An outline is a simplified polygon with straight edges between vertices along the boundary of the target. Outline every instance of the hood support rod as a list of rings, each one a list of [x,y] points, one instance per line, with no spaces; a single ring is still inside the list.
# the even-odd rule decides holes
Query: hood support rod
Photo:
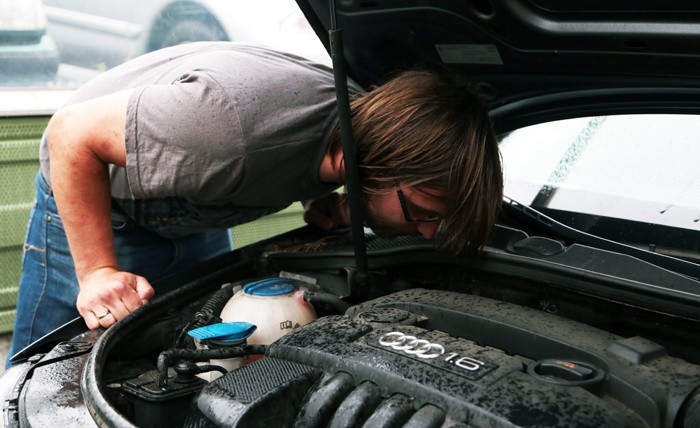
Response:
[[[351,290],[363,290],[368,281],[367,270],[367,261],[364,230],[362,194],[360,184],[356,150],[353,138],[346,70],[343,50],[341,30],[337,28],[335,0],[329,0],[331,20],[331,27],[329,31],[330,51],[332,61],[338,110],[338,119],[343,155],[344,170],[350,209],[351,227],[355,257],[355,274],[350,276],[350,282]]]

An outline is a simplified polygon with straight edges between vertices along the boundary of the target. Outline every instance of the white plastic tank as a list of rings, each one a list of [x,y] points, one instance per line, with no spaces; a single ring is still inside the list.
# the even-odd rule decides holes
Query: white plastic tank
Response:
[[[315,311],[311,305],[303,299],[303,291],[297,290],[292,279],[280,278],[270,278],[246,284],[237,292],[233,296],[224,307],[220,315],[223,322],[235,322],[240,321],[253,324],[258,327],[253,334],[247,339],[247,344],[255,344],[268,345],[292,330],[309,323],[317,318]]]

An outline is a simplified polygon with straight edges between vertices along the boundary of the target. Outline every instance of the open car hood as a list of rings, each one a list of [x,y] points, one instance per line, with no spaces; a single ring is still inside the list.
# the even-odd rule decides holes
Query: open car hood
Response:
[[[335,15],[338,29],[342,32],[343,50],[348,75],[365,87],[380,83],[397,71],[419,67],[450,73],[461,83],[478,93],[489,109],[493,124],[502,141],[513,131],[532,125],[566,119],[643,114],[698,114],[700,110],[700,19],[700,6],[689,2],[668,3],[623,0],[613,2],[537,0],[469,0],[465,1],[385,0],[336,0]],[[644,250],[622,248],[618,245],[556,232],[558,236],[568,236],[572,241],[628,254],[698,278],[697,263],[687,271],[658,261],[659,254],[650,254],[651,242],[628,237],[614,239],[639,246]],[[558,162],[551,165],[527,161],[527,168],[552,171],[555,183],[536,182],[543,192],[556,185],[562,187],[560,172],[573,168],[584,141],[594,138],[589,129],[582,129]],[[327,48],[333,13],[328,0],[296,0]],[[511,190],[507,181],[505,194],[525,210],[556,207],[547,198],[542,204]],[[589,223],[597,222],[609,213],[596,207],[577,205],[571,212],[585,212]],[[656,225],[666,209],[654,206],[655,200],[637,211],[653,211],[661,215],[640,220]],[[537,136],[538,143],[528,146],[529,154],[555,149],[543,143],[543,136]],[[680,165],[672,158],[684,156],[678,151],[669,150],[659,154],[670,165]],[[697,219],[676,225],[682,232],[697,231]],[[539,225],[551,229],[552,221],[533,211],[527,215],[540,220]],[[641,155],[628,155],[625,160],[643,165]],[[595,180],[579,180],[576,186],[594,185]],[[660,122],[649,121],[646,130],[658,128]],[[643,138],[633,141],[635,147],[643,148]],[[678,187],[691,186],[693,177],[686,183],[676,182]],[[657,165],[653,169],[675,168]],[[621,219],[630,220],[625,212]],[[525,155],[518,161],[525,164]]]
[[[700,6],[689,2],[660,2],[618,1],[614,2],[535,0],[467,1],[381,0],[368,1],[337,0],[337,25],[342,32],[348,75],[364,86],[378,83],[394,70],[417,66],[457,72],[480,93],[492,108],[530,98],[572,91],[611,88],[697,87],[700,82],[700,24],[692,18],[700,15]],[[296,0],[327,48],[331,20],[328,0]]]

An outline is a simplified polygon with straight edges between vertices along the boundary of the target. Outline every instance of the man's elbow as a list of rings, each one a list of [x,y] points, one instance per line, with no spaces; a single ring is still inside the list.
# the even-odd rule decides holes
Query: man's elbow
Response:
[[[65,153],[70,149],[65,145],[72,141],[68,137],[70,133],[69,130],[69,124],[71,120],[71,114],[69,109],[59,109],[51,118],[46,129],[46,135],[49,154],[51,158],[59,157],[61,153]]]

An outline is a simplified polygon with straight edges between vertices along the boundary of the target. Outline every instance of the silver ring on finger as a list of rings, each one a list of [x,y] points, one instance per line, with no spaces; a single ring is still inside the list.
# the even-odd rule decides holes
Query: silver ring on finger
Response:
[[[106,317],[110,315],[112,313],[108,310],[107,309],[104,313],[97,315],[98,320],[101,320]]]

